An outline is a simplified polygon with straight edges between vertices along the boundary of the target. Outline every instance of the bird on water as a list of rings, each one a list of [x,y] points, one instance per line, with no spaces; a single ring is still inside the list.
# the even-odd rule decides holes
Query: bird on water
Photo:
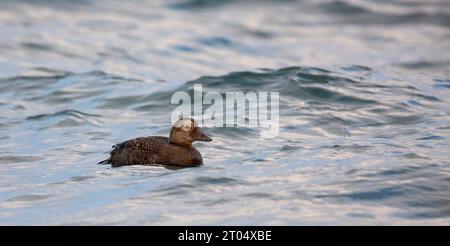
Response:
[[[173,126],[168,137],[159,136],[141,137],[133,139],[114,145],[109,158],[98,163],[100,164],[110,164],[114,167],[126,165],[135,165],[158,164],[170,166],[196,166],[204,164],[201,154],[192,144],[195,141],[202,141],[209,142],[213,140],[203,132],[194,119],[190,118],[185,118],[177,121]]]

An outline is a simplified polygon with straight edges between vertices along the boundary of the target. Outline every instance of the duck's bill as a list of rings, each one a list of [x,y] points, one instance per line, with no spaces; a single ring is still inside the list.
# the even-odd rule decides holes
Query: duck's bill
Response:
[[[208,142],[212,141],[212,139],[204,133],[202,131],[201,134],[197,137],[197,141],[203,141]]]

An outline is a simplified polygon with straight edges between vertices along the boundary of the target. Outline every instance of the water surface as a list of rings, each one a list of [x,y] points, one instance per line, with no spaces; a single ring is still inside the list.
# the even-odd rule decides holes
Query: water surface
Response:
[[[129,1],[79,1],[2,1],[0,12],[0,220],[3,225],[331,225],[450,224],[450,4],[446,1]],[[172,94],[180,90],[192,93],[194,83],[202,83],[205,91],[280,91],[280,135],[273,139],[261,139],[258,130],[242,128],[211,128],[206,130],[215,140],[210,143],[195,143],[203,155],[205,166],[175,170],[154,166],[135,166],[116,168],[95,164],[106,157],[112,145],[132,137],[168,134],[173,105],[169,105]]]

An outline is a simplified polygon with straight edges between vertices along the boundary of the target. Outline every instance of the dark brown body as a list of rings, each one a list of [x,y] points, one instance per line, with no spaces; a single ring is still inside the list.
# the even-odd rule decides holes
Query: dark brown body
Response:
[[[99,163],[109,163],[113,166],[134,165],[159,164],[171,166],[195,166],[203,164],[202,155],[191,145],[195,141],[200,141],[209,142],[213,140],[202,131],[195,120],[191,118],[184,118],[177,121],[173,126],[168,137],[157,136],[136,138],[113,146],[113,150],[109,153],[111,157]]]
[[[110,158],[101,163],[110,163],[114,166],[133,165],[158,164],[176,166],[195,166],[203,164],[202,155],[191,145],[178,145],[173,143],[169,143],[169,138],[160,136],[154,136],[150,137],[143,137],[130,140],[123,142],[112,147],[114,148],[110,153]]]

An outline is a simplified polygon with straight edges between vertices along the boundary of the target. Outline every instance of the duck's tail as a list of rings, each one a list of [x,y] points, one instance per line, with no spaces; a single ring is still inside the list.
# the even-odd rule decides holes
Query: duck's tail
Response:
[[[109,158],[102,161],[101,161],[97,164],[109,164],[110,163],[110,159]]]
[[[116,147],[120,145],[113,145],[112,147],[113,149],[110,153],[111,156],[109,158],[99,162],[98,164],[112,164],[111,159],[113,152],[118,148]]]

